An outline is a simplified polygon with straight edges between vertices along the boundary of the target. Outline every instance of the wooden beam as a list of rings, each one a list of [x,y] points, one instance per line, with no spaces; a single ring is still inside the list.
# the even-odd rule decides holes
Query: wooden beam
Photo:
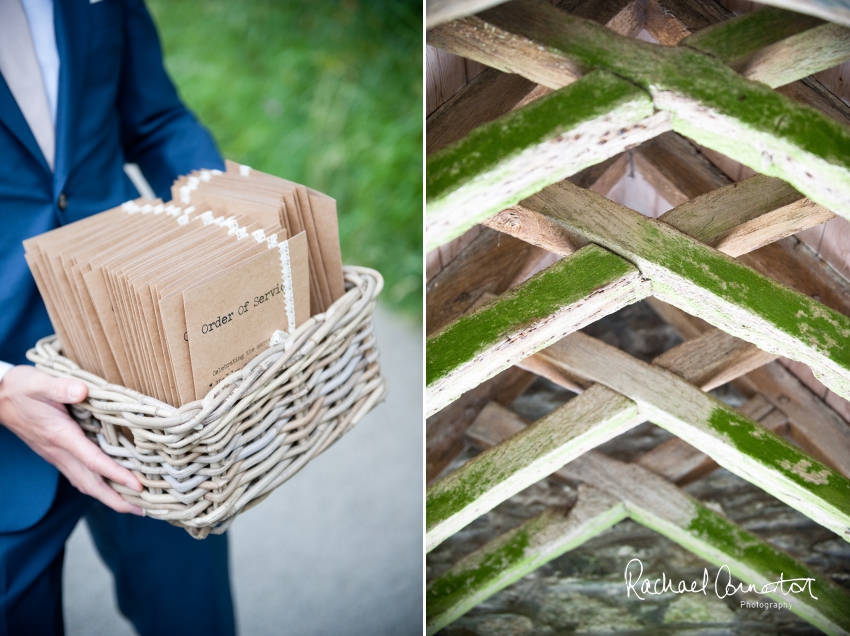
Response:
[[[516,528],[498,537],[464,558],[430,584],[426,592],[426,633],[433,634],[500,590],[555,558],[575,548],[627,517],[625,506],[618,498],[588,485],[580,485],[575,505],[568,511],[558,508],[550,508]]]
[[[429,417],[473,387],[551,343],[609,313],[643,298],[648,292],[648,286],[637,270],[626,261],[595,245],[588,246],[563,259],[470,314],[462,317],[426,340],[426,413]]]
[[[691,315],[671,305],[651,296],[645,299],[647,303],[659,317],[660,317],[678,333],[685,341],[696,337],[708,330],[713,329],[712,325],[701,319]]]
[[[850,57],[850,29],[836,24],[823,24],[819,19],[775,8],[768,8],[726,21],[686,38],[681,44],[715,55],[746,78],[775,87],[784,85],[844,62]]]
[[[429,545],[435,545],[454,532],[516,492],[544,476],[548,470],[565,456],[575,456],[579,448],[586,450],[610,439],[615,430],[627,430],[636,423],[631,419],[631,401],[623,402],[595,385],[528,429],[524,436],[513,439],[502,448],[481,455],[439,481],[427,491],[426,502],[429,518],[427,530]],[[719,332],[702,337],[696,344],[689,344],[677,354],[668,352],[661,360],[675,373],[680,373],[688,380],[701,380],[704,387],[713,387],[717,381],[730,377],[732,368],[741,374],[765,361],[753,346],[736,344],[734,337]],[[564,370],[579,377],[590,377],[591,373],[576,365],[574,360],[564,364],[557,344],[533,357],[549,365],[556,374]],[[692,360],[705,359],[707,372]],[[603,410],[596,408],[604,399],[611,400]],[[589,338],[581,333],[570,337]],[[581,423],[587,412],[590,419]]]
[[[501,294],[528,260],[541,258],[545,252],[514,237],[486,228],[428,283],[426,290],[427,295],[426,310],[426,334],[430,335],[461,315],[485,292]]]
[[[510,207],[483,221],[488,227],[560,256],[569,256],[589,242],[579,234],[571,231],[556,221],[537,214],[521,206],[517,205]]]
[[[635,403],[598,384],[496,447],[475,457],[459,468],[441,479],[426,490],[426,552],[430,550],[480,516],[523,489],[554,472],[566,463],[638,424],[641,419]]]
[[[650,219],[595,194],[562,181],[525,200],[523,206],[560,222],[569,229],[633,262],[652,283],[653,295],[763,349],[807,364],[819,380],[844,398],[850,396],[850,318],[767,278],[727,256],[662,223]]]
[[[771,362],[731,381],[733,385],[745,395],[761,395],[786,416],[790,424],[792,438],[807,452],[839,472],[846,477],[850,477],[850,429],[839,414],[818,396],[811,392],[799,379],[777,362]],[[667,309],[659,315],[687,338],[695,338],[711,329],[710,325],[676,308],[648,298],[653,309],[660,303]],[[524,363],[524,368],[534,371],[532,366]],[[570,373],[562,368],[561,373]],[[544,351],[533,357],[542,356]]]
[[[840,415],[819,397],[813,393],[795,376],[779,363],[775,362],[753,371],[737,380],[736,386],[742,386],[763,395],[777,408],[787,415],[791,426],[791,437],[807,452],[835,469],[846,477],[850,477],[850,428]]]
[[[674,206],[682,204],[698,196],[730,184],[731,180],[712,164],[688,141],[676,133],[668,132],[633,148],[634,166],[658,193]]]
[[[803,15],[777,8],[768,7],[759,11],[718,21],[681,41],[680,44],[708,53],[718,58],[726,64],[733,65],[758,51],[824,24],[822,20],[808,15]]]
[[[607,69],[642,86],[651,93],[656,107],[670,112],[674,129],[701,144],[735,159],[759,172],[786,180],[812,199],[842,215],[850,217],[850,132],[826,117],[794,104],[764,85],[743,79],[715,58],[686,47],[661,47],[618,36],[595,24],[560,12],[541,0],[516,0],[470,18],[444,25],[440,29],[456,28],[461,39],[476,39],[479,62],[487,63],[489,50],[504,38],[522,38],[537,45],[513,56],[513,65],[517,71],[526,62],[532,65],[537,54],[529,51],[545,51],[548,59],[560,55],[564,64]],[[776,121],[783,121],[777,130]]]
[[[717,463],[704,453],[677,437],[673,437],[640,456],[636,463],[680,485],[690,483],[710,473],[718,467]],[[788,424],[787,416],[774,407],[762,394],[758,394],[736,410],[777,434],[784,437],[787,432]]]
[[[717,329],[711,329],[705,333],[676,347],[655,358],[651,364],[669,371],[705,391],[709,391],[737,378],[774,360],[777,356],[765,352],[748,343]],[[533,355],[521,362],[523,368],[533,371],[570,390],[575,390],[570,384],[580,384],[583,391],[593,382],[591,370],[585,372],[575,360],[569,364],[562,363],[557,344]]]
[[[732,13],[714,0],[649,0],[644,25],[651,35],[663,45],[676,45],[684,38],[709,26],[733,17]],[[799,81],[778,87],[777,91],[798,102],[812,107],[845,126],[850,126],[850,108],[813,77],[808,77]]]
[[[487,68],[471,80],[446,103],[428,117],[426,124],[426,154],[431,154],[458,140],[479,126],[503,115],[527,101],[532,101],[546,93],[535,90],[538,85],[518,75],[504,73],[492,68]],[[559,3],[559,7],[576,15],[597,21],[613,31],[631,37],[640,31],[643,21],[643,9],[641,0],[569,0]]]
[[[590,73],[577,82],[475,130],[459,142],[429,157],[427,161],[426,214],[427,250],[432,249],[458,236],[476,223],[550,184],[615,155],[668,129],[669,125],[664,116],[653,116],[652,101],[647,93],[629,82],[602,71]]]
[[[819,81],[811,76],[784,86],[779,87],[775,90],[793,100],[816,109],[840,124],[844,126],[850,126],[850,107],[833,93]]]
[[[426,440],[426,483],[431,483],[463,449],[463,439],[465,431],[486,404],[491,401],[495,401],[506,406],[522,394],[535,379],[534,375],[517,367],[510,367],[466,393],[453,403],[427,419],[425,432]]]
[[[579,332],[573,334],[550,347],[548,352],[566,368],[607,386],[634,401],[646,419],[664,428],[705,453],[725,468],[756,485],[850,542],[850,480],[809,456],[768,430],[675,375],[638,360],[623,352]]]
[[[439,24],[464,16],[471,15],[506,0],[426,0],[426,29],[430,29]]]
[[[846,633],[850,619],[844,610],[848,601],[847,593],[828,579],[810,570],[783,552],[706,507],[661,477],[638,465],[619,462],[594,451],[590,451],[553,474],[555,478],[572,482],[577,480],[601,489],[622,501],[631,517],[719,567],[726,566],[737,578],[761,587],[780,578],[813,578],[817,589],[803,607],[796,605],[798,615],[829,633]],[[431,584],[428,591],[433,608],[438,610],[443,599],[466,611],[516,578],[499,586],[495,559],[491,564],[492,572],[474,583],[469,578],[475,563],[482,563],[491,550],[502,544],[497,539],[482,548]],[[470,430],[470,436],[483,448],[489,448],[524,430],[525,422],[507,409],[495,408],[486,427],[476,423]],[[465,594],[475,596],[474,603],[462,603]],[[823,592],[824,604],[817,592]],[[457,579],[452,579],[453,574],[462,575]]]
[[[786,9],[792,11],[813,16],[838,24],[850,26],[850,7],[842,0],[762,0],[761,3]]]
[[[843,63],[850,59],[850,28],[834,24],[825,24],[794,36],[760,50],[734,64],[733,68],[746,78],[763,83],[776,88]]]
[[[659,533],[718,567],[725,567],[736,577],[761,589],[781,579],[811,579],[812,594],[796,594],[790,611],[829,634],[846,634],[850,628],[850,617],[846,610],[850,603],[847,592],[824,576],[720,515],[660,477],[634,464],[624,464],[594,451],[565,467],[565,472],[619,496],[633,519]],[[770,596],[780,602],[789,600],[774,586]]]
[[[477,75],[427,118],[426,125],[426,153],[429,155],[457,141],[482,124],[493,120],[509,112],[535,88],[535,83],[519,75],[503,73],[489,67]]]
[[[784,237],[825,222],[834,217],[832,212],[805,197],[784,181],[762,175],[755,175],[749,178],[712,191],[682,204],[660,216],[659,220],[696,239],[730,256],[738,256],[750,252]]]
[[[687,341],[658,356],[652,361],[653,365],[671,372],[704,391],[710,391],[765,365],[775,360],[777,356],[764,351],[753,345],[717,329],[712,329],[698,337]],[[544,350],[543,354],[548,355]]]
[[[771,243],[753,252],[739,257],[739,261],[769,276],[778,282],[809,296],[833,310],[850,317],[850,284],[810,248],[795,237],[789,237]]]

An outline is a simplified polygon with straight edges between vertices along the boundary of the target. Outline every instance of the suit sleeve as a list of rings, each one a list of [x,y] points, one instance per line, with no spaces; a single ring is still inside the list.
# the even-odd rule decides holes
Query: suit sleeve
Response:
[[[170,187],[175,177],[200,168],[224,169],[224,164],[210,133],[198,121],[182,102],[164,68],[160,44],[156,29],[143,0],[125,0],[124,26],[125,36],[124,58],[118,96],[118,105],[121,121],[121,135],[126,161],[137,163],[156,194],[164,200],[170,199]]]

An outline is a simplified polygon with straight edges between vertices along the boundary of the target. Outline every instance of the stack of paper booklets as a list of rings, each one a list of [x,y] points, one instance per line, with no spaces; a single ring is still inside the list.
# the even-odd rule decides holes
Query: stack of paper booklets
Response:
[[[267,348],[275,331],[291,332],[311,316],[325,311],[344,291],[335,201],[326,195],[294,183],[228,162],[226,172],[204,170],[179,178],[172,187],[173,202],[137,200],[24,241],[26,257],[66,356],[86,370],[175,406],[203,398],[213,386]]]

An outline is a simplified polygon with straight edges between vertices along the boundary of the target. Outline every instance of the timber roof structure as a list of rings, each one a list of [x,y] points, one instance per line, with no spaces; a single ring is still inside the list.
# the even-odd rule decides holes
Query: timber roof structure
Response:
[[[772,6],[738,17],[713,0],[514,0],[510,2],[445,0],[428,3],[428,45],[465,59],[470,78],[427,118],[426,241],[429,257],[426,364],[427,455],[426,546],[430,550],[502,502],[542,479],[580,481],[579,497],[569,510],[550,509],[468,555],[429,584],[426,597],[428,633],[434,633],[512,582],[626,518],[634,519],[748,583],[762,585],[779,577],[818,578],[818,600],[797,597],[792,611],[827,634],[850,634],[850,597],[844,589],[682,491],[679,486],[723,466],[850,543],[850,427],[840,413],[850,396],[850,285],[794,236],[821,231],[826,222],[850,220],[850,107],[811,75],[850,60],[850,10],[832,0],[774,0]],[[683,335],[685,342],[647,363],[584,333],[580,329],[643,298]],[[505,408],[538,375],[581,395],[532,424]],[[648,420],[676,436],[633,462],[619,462],[594,449]],[[627,171],[638,170],[670,208],[653,219],[612,200],[611,190]],[[706,392],[734,381],[751,399],[734,409]],[[462,448],[464,435],[484,451],[446,475],[444,470]],[[826,388],[816,396],[798,379],[809,372]],[[750,177],[733,181],[719,168],[725,162]],[[657,43],[634,38],[647,32]]]

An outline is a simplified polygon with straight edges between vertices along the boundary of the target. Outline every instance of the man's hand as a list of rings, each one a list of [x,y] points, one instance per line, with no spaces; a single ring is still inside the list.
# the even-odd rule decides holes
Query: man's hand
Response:
[[[0,381],[0,422],[13,432],[38,454],[59,469],[78,490],[97,499],[114,510],[143,515],[142,509],[127,502],[103,481],[103,476],[139,492],[143,486],[130,471],[120,466],[87,438],[81,428],[71,419],[63,405],[82,402],[87,394],[87,385],[80,381],[53,377],[30,366],[16,366],[9,370]]]

